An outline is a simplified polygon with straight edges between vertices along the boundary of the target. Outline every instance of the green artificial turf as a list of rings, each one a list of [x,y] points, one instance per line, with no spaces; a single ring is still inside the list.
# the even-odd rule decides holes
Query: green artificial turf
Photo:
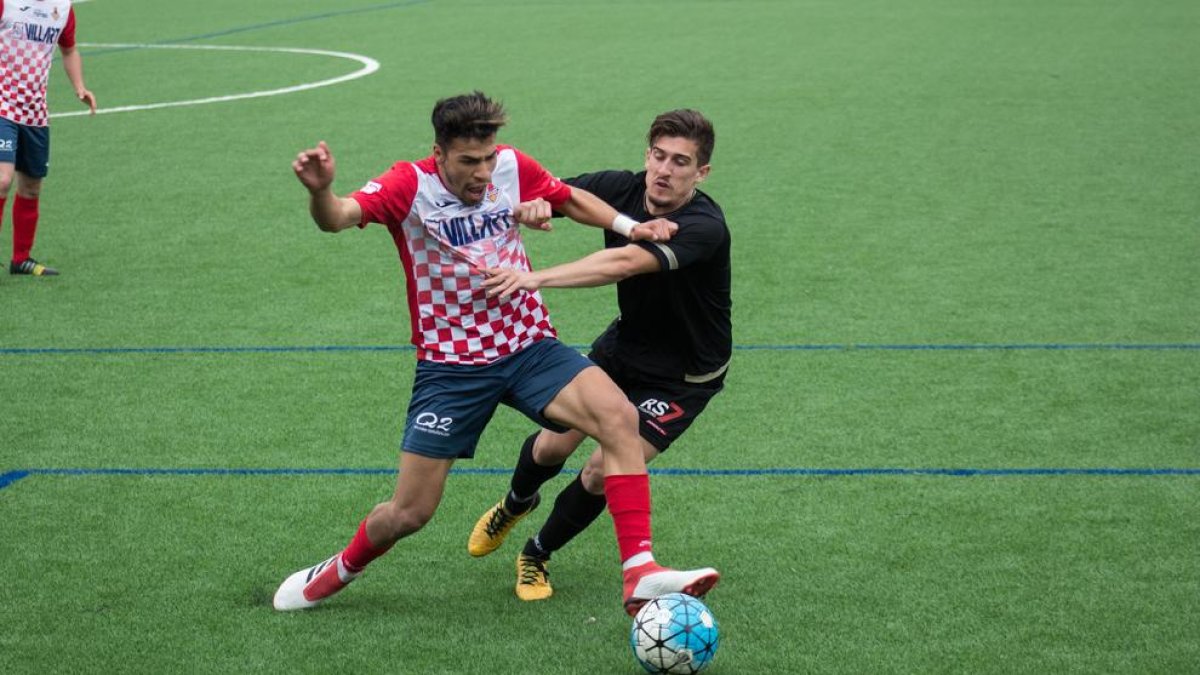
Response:
[[[269,602],[282,578],[341,549],[371,505],[388,497],[414,368],[401,269],[391,237],[379,226],[332,236],[317,232],[289,164],[298,151],[325,139],[338,159],[337,191],[349,193],[400,159],[421,159],[432,146],[428,112],[438,98],[478,88],[505,101],[512,119],[501,135],[561,176],[607,168],[639,169],[654,114],[694,106],[713,118],[718,138],[707,190],[724,208],[733,235],[735,355],[725,390],[679,443],[654,465],[655,545],[664,564],[718,566],[724,578],[707,600],[722,628],[713,673],[1191,673],[1200,659],[1200,498],[1200,190],[1199,7],[1183,0],[1082,2],[708,0],[637,2],[294,0],[190,3],[96,0],[75,6],[87,81],[103,109],[272,91],[356,72],[360,62],[315,54],[162,48],[162,44],[328,50],[377,60],[378,72],[330,87],[235,101],[55,119],[35,257],[63,270],[59,278],[0,277],[0,568],[0,672],[641,673],[630,652],[611,524],[606,516],[552,561],[553,600],[527,605],[512,595],[516,546],[537,527],[535,514],[495,556],[472,560],[463,545],[475,518],[500,496],[529,421],[499,410],[473,461],[459,463],[434,522],[378,562],[345,593],[312,613],[278,615]],[[544,291],[562,340],[584,347],[617,314],[612,289]],[[523,236],[535,267],[578,258],[600,246],[599,233],[567,222]],[[80,111],[58,62],[49,89],[52,113]],[[0,261],[8,254],[11,208],[0,231]]]

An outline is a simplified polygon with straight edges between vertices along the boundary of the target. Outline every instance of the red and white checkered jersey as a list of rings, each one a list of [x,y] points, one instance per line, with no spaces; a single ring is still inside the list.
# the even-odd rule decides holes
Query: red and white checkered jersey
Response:
[[[22,125],[43,127],[48,125],[46,92],[55,44],[69,49],[75,45],[75,19],[70,0],[23,0],[16,2],[0,0],[0,116]]]
[[[506,302],[485,296],[483,268],[531,269],[513,213],[517,204],[542,197],[556,208],[571,198],[571,188],[550,174],[532,158],[509,146],[497,145],[497,164],[481,203],[465,205],[442,184],[433,155],[417,162],[397,162],[391,169],[351,195],[362,207],[362,226],[374,221],[388,226],[398,249],[406,277],[413,342],[419,359],[455,364],[484,365],[516,352],[541,339],[556,335],[540,293],[515,292]]]

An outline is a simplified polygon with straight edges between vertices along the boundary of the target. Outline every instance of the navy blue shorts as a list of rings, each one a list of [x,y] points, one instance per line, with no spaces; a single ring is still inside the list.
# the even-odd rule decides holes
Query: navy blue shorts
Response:
[[[544,409],[579,372],[595,364],[575,350],[554,339],[543,339],[517,353],[487,365],[463,365],[418,361],[401,450],[429,457],[448,459],[473,457],[480,436],[499,404],[503,403],[523,413],[537,424],[557,432],[567,430],[542,416]]]
[[[30,177],[40,179],[45,177],[48,173],[50,140],[49,127],[41,127],[22,125],[0,117],[0,163],[13,163],[16,170]]]

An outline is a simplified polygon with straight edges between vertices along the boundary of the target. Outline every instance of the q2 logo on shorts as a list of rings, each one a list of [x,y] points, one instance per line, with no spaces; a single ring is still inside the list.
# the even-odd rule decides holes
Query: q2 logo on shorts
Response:
[[[443,417],[431,412],[423,412],[417,415],[413,423],[415,430],[434,434],[439,436],[448,437],[453,420],[451,417]]]

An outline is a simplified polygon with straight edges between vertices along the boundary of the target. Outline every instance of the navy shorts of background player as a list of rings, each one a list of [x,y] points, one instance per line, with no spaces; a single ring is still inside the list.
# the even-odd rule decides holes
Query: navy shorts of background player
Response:
[[[45,178],[48,174],[50,139],[49,127],[41,127],[22,125],[0,116],[0,163],[13,163],[16,170],[32,178]]]

